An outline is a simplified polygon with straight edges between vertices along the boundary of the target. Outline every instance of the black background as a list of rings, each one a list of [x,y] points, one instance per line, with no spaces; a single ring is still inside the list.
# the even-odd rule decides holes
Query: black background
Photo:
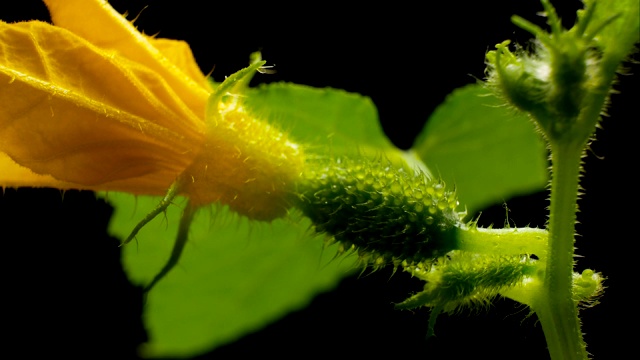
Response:
[[[283,6],[273,3],[136,0],[111,1],[117,10],[127,13],[145,33],[189,41],[202,70],[219,81],[246,65],[251,51],[262,50],[263,58],[277,67],[276,75],[258,75],[254,82],[288,81],[319,87],[329,86],[367,95],[376,103],[384,129],[397,146],[407,148],[434,108],[454,89],[483,78],[485,52],[506,38],[525,41],[530,37],[510,24],[509,15],[517,13],[542,25],[544,19],[536,14],[542,8],[535,0],[521,1],[448,2],[406,6],[399,2],[376,5],[330,4],[315,2]],[[76,358],[135,358],[135,346],[145,339],[140,289],[129,284],[120,267],[118,241],[105,234],[111,208],[86,192],[62,192],[52,189],[6,189],[0,201],[3,276],[2,307],[3,352]],[[430,359],[479,357],[497,359],[548,359],[542,329],[534,317],[527,317],[528,310],[508,300],[498,300],[486,310],[438,318],[437,337],[426,341],[428,310],[401,313],[391,306],[421,286],[400,274],[389,279],[390,271],[381,271],[365,277],[345,279],[335,291],[318,296],[306,309],[294,313],[256,333],[197,358],[234,358],[240,356],[282,357],[337,356],[370,358],[415,356]],[[616,358],[619,353],[632,353],[635,344],[630,341],[634,319],[632,275],[637,237],[634,213],[637,153],[634,133],[640,76],[623,76],[616,88],[622,92],[613,96],[611,109],[585,159],[584,195],[580,203],[577,250],[578,269],[593,268],[610,277],[600,305],[582,312],[583,328],[589,351],[598,359]],[[547,194],[543,192],[508,201],[510,220],[517,225],[545,226]],[[0,4],[0,20],[11,21],[48,18],[45,6],[32,0]],[[505,209],[498,205],[483,212],[481,223],[501,225],[505,220]],[[580,1],[564,1],[559,11],[568,26],[572,23]],[[629,73],[638,72],[639,67],[629,65]]]

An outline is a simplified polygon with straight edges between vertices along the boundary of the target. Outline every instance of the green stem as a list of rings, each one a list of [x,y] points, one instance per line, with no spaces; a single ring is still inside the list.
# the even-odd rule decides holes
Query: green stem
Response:
[[[507,255],[534,254],[543,259],[547,250],[548,238],[548,234],[547,230],[534,228],[506,228],[502,229],[482,228],[460,226],[458,234],[458,243],[456,249],[482,254]]]
[[[545,273],[544,292],[532,306],[541,323],[552,360],[577,359],[584,359],[588,358],[580,327],[580,323],[576,304],[572,297],[572,278],[574,262],[574,241],[581,155],[584,144],[568,141],[552,142],[552,178],[549,229],[549,239],[548,256]]]

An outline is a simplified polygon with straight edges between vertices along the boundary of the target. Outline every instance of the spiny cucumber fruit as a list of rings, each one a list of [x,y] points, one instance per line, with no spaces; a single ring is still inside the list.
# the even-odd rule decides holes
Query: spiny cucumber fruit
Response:
[[[445,190],[444,183],[429,178],[421,172],[408,171],[383,160],[341,158],[332,160],[310,160],[297,187],[298,195],[297,207],[313,221],[316,231],[332,235],[334,240],[340,243],[343,251],[355,250],[365,265],[376,268],[391,264],[396,267],[428,262],[456,248],[461,215],[456,209],[458,202],[454,192]]]

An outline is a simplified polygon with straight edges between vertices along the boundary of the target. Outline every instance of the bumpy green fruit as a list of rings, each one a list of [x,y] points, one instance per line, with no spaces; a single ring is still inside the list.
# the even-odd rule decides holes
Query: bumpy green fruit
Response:
[[[317,231],[332,235],[336,241],[340,242],[346,251],[355,249],[366,264],[377,268],[391,263],[396,266],[428,262],[456,248],[461,214],[455,211],[458,204],[455,193],[445,190],[444,183],[430,179],[424,173],[409,171],[394,166],[387,161],[365,159],[355,160],[342,158],[335,160],[312,160],[308,165],[298,186],[299,201],[297,205],[313,222]]]

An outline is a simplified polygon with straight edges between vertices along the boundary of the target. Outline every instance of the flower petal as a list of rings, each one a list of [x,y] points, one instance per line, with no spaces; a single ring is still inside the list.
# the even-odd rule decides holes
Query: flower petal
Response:
[[[211,91],[210,86],[210,82],[205,78],[198,65],[194,57],[190,47],[185,41],[162,38],[147,37],[148,41],[157,49],[172,63],[179,69],[196,82],[203,85],[207,91]]]
[[[61,181],[82,184],[83,188],[161,194],[196,156],[203,141],[204,122],[184,104],[162,77],[146,68],[114,53],[102,51],[66,30],[40,22],[10,24],[0,23],[0,90],[0,98],[8,99],[0,110],[0,150],[8,155],[17,163],[43,175],[50,175]],[[206,103],[206,96],[198,100]],[[4,185],[0,173],[0,185]]]
[[[145,36],[136,30],[134,26],[108,4],[106,0],[43,0],[49,9],[54,24],[67,29],[102,49],[111,50],[131,60],[139,63],[151,69],[163,77],[189,107],[198,115],[203,115],[205,110],[205,104],[201,99],[207,96],[210,90],[205,78],[199,70],[186,43],[181,43],[179,51],[176,44],[181,42],[175,41],[169,50],[167,42],[161,41]],[[156,46],[160,41],[162,50],[167,52],[168,56],[164,56],[162,52]],[[176,60],[176,54],[180,54],[178,63],[171,62]],[[190,66],[185,66],[185,62],[189,62]],[[187,69],[186,72],[180,69]]]
[[[7,155],[3,153],[0,153],[0,187],[51,187],[61,189],[75,189],[79,187],[74,184],[67,183],[57,180],[50,176],[37,174],[30,170],[17,164]]]

